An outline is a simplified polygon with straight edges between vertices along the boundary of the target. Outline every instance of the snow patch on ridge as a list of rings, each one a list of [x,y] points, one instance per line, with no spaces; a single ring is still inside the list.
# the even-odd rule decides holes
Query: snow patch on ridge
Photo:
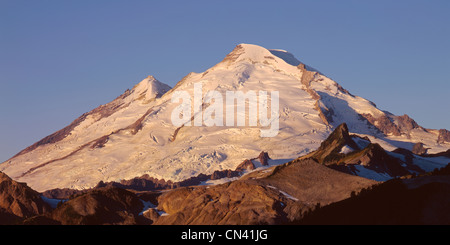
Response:
[[[356,150],[353,149],[353,148],[347,145],[344,145],[339,153],[342,154],[348,154]]]

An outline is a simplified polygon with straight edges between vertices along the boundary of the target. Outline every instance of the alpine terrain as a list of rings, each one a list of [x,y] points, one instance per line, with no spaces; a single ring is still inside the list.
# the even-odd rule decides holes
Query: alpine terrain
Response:
[[[167,187],[200,176],[205,177],[195,184],[217,183],[218,176],[233,180],[246,173],[258,175],[259,171],[271,171],[275,168],[289,162],[286,166],[259,180],[243,179],[220,186],[215,195],[239,184],[244,189],[263,182],[267,197],[275,203],[286,205],[293,208],[281,218],[274,211],[264,221],[273,224],[278,218],[288,222],[300,208],[289,204],[304,197],[301,191],[290,189],[292,198],[282,197],[277,190],[283,186],[283,176],[294,178],[287,168],[305,175],[309,172],[323,172],[324,176],[333,176],[357,190],[364,188],[376,182],[410,174],[422,174],[443,167],[449,162],[450,132],[445,129],[428,129],[421,126],[407,115],[396,115],[380,109],[372,102],[352,94],[321,72],[302,63],[285,50],[273,50],[250,44],[239,44],[221,62],[201,73],[190,73],[172,88],[153,77],[149,76],[114,100],[82,115],[66,127],[31,145],[0,165],[0,170],[14,181],[23,182],[32,189],[41,192],[59,188],[80,190],[94,188],[100,183],[124,183],[129,180],[165,181]],[[221,125],[195,126],[194,122],[178,125],[172,124],[172,114],[180,105],[180,101],[172,101],[173,96],[183,91],[194,97],[195,85],[201,85],[200,112],[193,109],[192,118],[205,116],[208,108],[219,102],[207,98],[207,91],[216,91],[223,95],[224,102],[228,91],[241,91],[245,94],[250,91],[267,91],[269,106],[274,98],[269,96],[273,90],[279,92],[279,110],[275,115],[279,122],[277,134],[272,137],[261,137],[262,125],[231,126]],[[331,197],[323,193],[313,198],[313,203],[306,205],[327,204],[350,197],[350,192]],[[201,195],[212,197],[212,190],[182,189],[183,193],[172,193],[184,197],[190,195],[193,201]],[[186,221],[188,214],[182,217],[170,217],[159,219],[160,223],[186,222],[201,223],[202,219]],[[180,207],[171,206],[169,195],[162,197],[161,202],[166,211],[177,211]],[[246,113],[236,112],[234,116],[250,121],[251,110]],[[222,219],[223,223],[239,223],[238,215]],[[309,181],[297,179],[300,186],[320,182],[316,179]],[[40,204],[30,212],[39,213],[47,207]],[[234,105],[223,104],[223,112],[234,109]],[[207,220],[208,209],[204,209],[204,215]]]

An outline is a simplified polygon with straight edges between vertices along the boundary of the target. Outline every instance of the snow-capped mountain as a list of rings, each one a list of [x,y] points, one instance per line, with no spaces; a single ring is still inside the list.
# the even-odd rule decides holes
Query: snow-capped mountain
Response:
[[[55,188],[73,188],[80,189],[93,187],[100,181],[117,181],[121,179],[129,179],[147,174],[155,178],[176,181],[183,180],[201,173],[210,174],[216,170],[235,169],[243,160],[256,156],[263,151],[268,152],[272,159],[287,161],[306,154],[318,148],[323,140],[340,124],[346,123],[350,132],[370,139],[372,143],[377,143],[387,150],[392,151],[399,147],[412,150],[414,143],[422,142],[430,154],[450,149],[450,131],[425,129],[406,115],[398,116],[378,109],[375,104],[363,98],[353,95],[322,73],[300,62],[291,54],[283,50],[270,50],[256,45],[240,44],[219,63],[202,73],[189,73],[173,89],[150,76],[111,102],[82,115],[67,127],[30,146],[0,165],[0,169],[17,181],[25,182],[37,192]],[[195,93],[195,84],[201,84],[203,98],[200,105],[205,110],[212,104],[204,102],[207,91],[216,91],[223,95],[230,91],[277,91],[279,95],[279,130],[275,137],[261,137],[261,126],[205,126],[173,125],[172,114],[181,104],[172,101],[174,94],[184,91],[191,95]],[[235,115],[250,120],[249,113]],[[224,105],[223,112],[227,110],[228,105]]]

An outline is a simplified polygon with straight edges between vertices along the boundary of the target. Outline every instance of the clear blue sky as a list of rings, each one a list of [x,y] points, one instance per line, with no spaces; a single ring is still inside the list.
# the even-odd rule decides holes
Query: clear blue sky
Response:
[[[201,72],[217,63],[239,43],[251,43],[266,47],[288,50],[305,63],[316,68],[336,81],[351,92],[375,102],[379,108],[397,114],[408,114],[425,128],[450,128],[449,98],[450,94],[450,1],[419,1],[415,0],[399,1],[345,1],[190,1],[38,0],[0,0],[0,162],[40,139],[62,128],[85,112],[110,101],[150,74],[172,86],[190,71]]]

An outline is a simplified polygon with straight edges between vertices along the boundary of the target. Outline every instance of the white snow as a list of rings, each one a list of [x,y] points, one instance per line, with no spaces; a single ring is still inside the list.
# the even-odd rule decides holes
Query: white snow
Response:
[[[348,154],[356,150],[353,149],[353,148],[347,145],[344,145],[339,153],[344,154]]]
[[[209,185],[209,186],[222,184],[226,183],[239,179],[239,177],[235,177],[231,178],[225,177],[227,178],[223,178],[214,180],[209,180],[201,182],[199,185]]]
[[[377,181],[386,181],[393,178],[386,173],[379,173],[373,170],[367,168],[361,165],[353,165],[356,169],[358,172],[357,174],[358,176],[370,179]]]
[[[367,147],[371,142],[368,141],[358,137],[352,137],[352,140],[357,144],[360,149],[363,149]]]
[[[413,159],[413,164],[418,166],[425,171],[428,172],[444,167],[449,163],[450,163],[450,159],[446,157],[425,157],[415,156]]]
[[[139,214],[139,215],[143,215],[143,213],[144,213],[150,209],[152,209],[156,208],[156,205],[155,205],[149,201],[145,201],[141,199],[139,200],[143,203],[144,207],[143,209]]]
[[[282,194],[288,198],[294,201],[298,201],[300,200],[296,198],[281,190],[280,190],[277,188],[273,186],[269,185],[267,185],[267,187],[272,189],[277,190]]]

